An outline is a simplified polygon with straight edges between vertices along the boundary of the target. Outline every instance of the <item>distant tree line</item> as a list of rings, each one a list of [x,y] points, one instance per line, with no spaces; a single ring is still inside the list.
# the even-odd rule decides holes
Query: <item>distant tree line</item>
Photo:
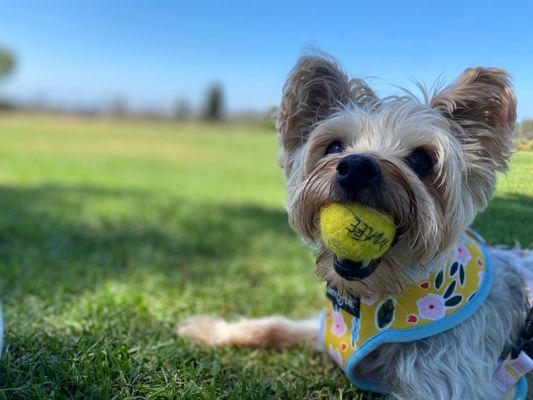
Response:
[[[127,99],[121,96],[117,96],[106,106],[55,105],[51,103],[18,103],[14,101],[9,102],[0,100],[0,109],[8,110],[12,108],[18,108],[30,111],[76,114],[89,116],[106,115],[117,117],[167,118],[173,118],[180,121],[199,119],[210,122],[231,121],[240,121],[248,123],[258,123],[273,129],[274,125],[273,111],[267,109],[266,113],[252,112],[243,113],[227,117],[224,102],[224,91],[221,83],[213,83],[206,90],[203,104],[200,109],[194,110],[187,99],[179,98],[171,109],[159,107],[150,109],[134,110],[128,103]],[[0,47],[0,82],[14,71],[16,66],[16,60],[13,53],[4,48]]]
[[[219,84],[214,84],[207,90],[206,100],[203,111],[202,116],[204,120],[214,122],[222,120],[224,115],[223,94],[222,86]]]
[[[197,118],[199,117],[205,121],[216,122],[226,119],[224,103],[224,94],[222,85],[219,83],[215,83],[208,87],[202,109],[199,113],[195,113],[189,102],[185,99],[181,99],[177,100],[171,113],[172,117],[181,121]],[[519,149],[533,150],[533,119],[525,119],[515,127],[515,133],[516,142]],[[0,82],[14,71],[16,66],[16,59],[12,52],[0,47]],[[240,119],[251,122],[260,122],[269,128],[274,129],[275,120],[273,116],[276,108],[272,108],[265,114],[244,114],[240,116]],[[125,99],[118,97],[109,105],[108,113],[115,116],[126,116],[131,114]],[[156,112],[146,112],[146,115],[156,117],[165,115]],[[0,101],[0,108],[10,108],[8,107],[2,107],[9,105]],[[98,110],[93,110],[93,114],[99,114]]]
[[[517,139],[520,139],[533,140],[533,119],[526,119],[517,125],[517,126],[515,130],[515,134]]]
[[[2,79],[9,75],[14,70],[15,66],[15,59],[12,53],[11,53],[5,49],[0,48],[0,79]]]
[[[195,113],[188,100],[183,98],[178,99],[174,104],[174,108],[172,113],[175,119],[182,121],[193,119],[199,117],[203,120],[211,122],[221,121],[225,119],[224,111],[224,106],[223,89],[221,84],[217,83],[208,87],[202,108],[199,114]]]
[[[0,81],[1,81],[14,71],[16,64],[15,58],[13,54],[6,49],[0,48]],[[10,103],[0,98],[0,110],[8,110],[12,108]]]
[[[533,151],[533,119],[525,119],[515,127],[515,140],[517,149],[522,150]]]
[[[143,109],[134,109],[123,96],[118,96],[112,99],[108,105],[62,105],[44,101],[21,103],[13,100],[3,101],[0,97],[0,110],[8,110],[14,108],[30,111],[71,114],[77,114],[87,116],[109,115],[115,117],[168,118],[173,118],[180,121],[199,119],[210,122],[231,121],[239,121],[247,123],[257,123],[273,129],[274,125],[273,110],[269,109],[265,112],[247,112],[227,116],[224,101],[224,91],[221,83],[213,83],[207,88],[202,106],[195,111],[187,99],[181,98],[177,100],[171,108],[158,107]],[[16,60],[13,53],[4,48],[0,47],[0,82],[14,71],[16,66]]]

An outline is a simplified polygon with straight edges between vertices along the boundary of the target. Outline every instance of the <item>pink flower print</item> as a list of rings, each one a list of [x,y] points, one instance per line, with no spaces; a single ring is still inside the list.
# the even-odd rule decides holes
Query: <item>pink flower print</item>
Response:
[[[337,365],[342,368],[343,366],[343,360],[340,351],[337,349],[331,344],[329,344],[328,348],[328,352],[329,354]]]
[[[467,248],[466,248],[462,242],[459,242],[456,246],[456,260],[462,264],[465,265],[467,264],[471,257],[470,253]]]
[[[347,329],[341,310],[337,308],[333,310],[333,319],[331,328],[331,332],[337,337],[341,337],[346,333]]]
[[[420,317],[431,320],[439,320],[445,316],[445,307],[443,298],[434,294],[430,294],[421,298],[417,302],[418,312]]]

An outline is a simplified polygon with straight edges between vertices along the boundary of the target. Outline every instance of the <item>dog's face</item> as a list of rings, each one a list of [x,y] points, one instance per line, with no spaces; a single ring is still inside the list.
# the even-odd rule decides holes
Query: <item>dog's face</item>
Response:
[[[333,61],[319,57],[304,57],[295,66],[284,88],[283,98],[278,117],[278,127],[282,152],[280,161],[287,177],[287,207],[291,226],[317,250],[317,273],[331,285],[354,294],[369,292],[390,293],[426,273],[432,264],[444,256],[463,231],[473,220],[477,212],[485,207],[493,192],[496,172],[506,170],[510,153],[515,116],[516,103],[507,74],[503,70],[478,68],[466,70],[452,85],[437,92],[423,103],[412,96],[378,99],[372,90],[361,80],[347,78]],[[355,279],[344,276],[341,268],[335,268],[335,256],[322,245],[318,221],[320,208],[332,202],[345,203],[355,201],[393,214],[397,229],[396,242],[372,274]]]

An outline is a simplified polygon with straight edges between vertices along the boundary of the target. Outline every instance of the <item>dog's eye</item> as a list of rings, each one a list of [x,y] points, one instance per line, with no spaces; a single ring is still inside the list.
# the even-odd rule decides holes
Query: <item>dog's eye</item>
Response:
[[[341,153],[345,148],[345,146],[343,142],[339,140],[335,140],[329,144],[325,152],[325,156],[326,155],[337,153]]]
[[[423,177],[427,175],[433,171],[433,162],[431,157],[428,152],[423,149],[417,149],[407,158],[407,162],[410,167],[419,177]]]

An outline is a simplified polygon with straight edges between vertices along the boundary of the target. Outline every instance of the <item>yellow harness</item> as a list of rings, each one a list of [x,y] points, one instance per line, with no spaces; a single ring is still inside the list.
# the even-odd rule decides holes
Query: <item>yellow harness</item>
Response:
[[[489,255],[484,247],[472,234],[468,233],[461,237],[450,257],[441,268],[436,269],[421,280],[408,286],[403,292],[394,295],[345,298],[333,289],[328,287],[326,309],[322,318],[320,339],[323,347],[333,359],[344,371],[351,382],[359,388],[375,392],[386,393],[379,376],[370,376],[361,361],[381,345],[388,343],[419,340],[445,331],[459,325],[474,313],[482,304],[490,292],[492,280],[492,269]]]

